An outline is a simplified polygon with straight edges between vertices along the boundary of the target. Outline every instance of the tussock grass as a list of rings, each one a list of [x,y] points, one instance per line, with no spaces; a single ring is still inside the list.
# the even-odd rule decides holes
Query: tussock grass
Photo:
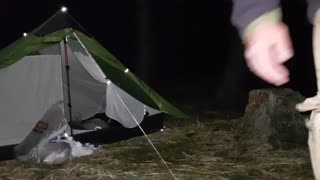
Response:
[[[304,149],[276,150],[268,144],[260,144],[259,140],[249,135],[243,135],[238,119],[232,120],[226,120],[211,113],[210,115],[200,116],[186,120],[167,119],[165,122],[167,128],[163,131],[148,135],[172,170],[179,179],[190,180],[206,180],[210,179],[225,180],[262,180],[266,179],[283,180],[304,180],[313,179],[308,150]],[[60,166],[49,167],[28,165],[19,163],[14,160],[0,162],[0,179],[26,179],[69,180],[92,179],[143,180],[151,179],[162,180],[167,180],[172,178],[165,167],[161,162],[157,155],[144,137],[137,137],[132,139],[104,146],[103,148],[96,150],[94,154],[89,156],[75,159]]]

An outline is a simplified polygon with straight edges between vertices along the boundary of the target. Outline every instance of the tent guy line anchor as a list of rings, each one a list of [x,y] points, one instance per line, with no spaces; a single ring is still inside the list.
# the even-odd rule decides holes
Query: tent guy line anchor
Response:
[[[313,51],[315,68],[316,72],[317,84],[318,91],[316,96],[307,99],[301,103],[296,105],[296,109],[301,112],[312,111],[310,119],[306,121],[306,125],[309,131],[308,140],[309,149],[314,176],[316,180],[320,180],[320,9],[318,9],[316,13],[314,18],[313,37]]]
[[[165,166],[174,180],[178,180],[174,173],[173,172],[170,168],[169,166],[160,153],[154,145],[151,140],[143,129],[140,125],[139,123],[131,112],[128,108],[126,104],[124,103],[122,99],[118,94],[116,91],[116,93],[117,97],[119,98],[121,102],[132,117],[135,122],[144,135],[147,140],[152,147],[155,151],[159,157],[162,162]]]

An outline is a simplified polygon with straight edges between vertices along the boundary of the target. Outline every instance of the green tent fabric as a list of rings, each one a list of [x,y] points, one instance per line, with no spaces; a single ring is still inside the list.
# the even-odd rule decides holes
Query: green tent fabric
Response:
[[[179,118],[185,118],[188,116],[166,100],[153,90],[141,80],[129,71],[128,73],[123,73],[128,69],[122,63],[107,50],[96,40],[85,32],[80,32],[80,30],[85,31],[69,14],[58,11],[58,12],[37,28],[26,36],[18,40],[0,51],[0,69],[11,65],[22,59],[25,56],[37,54],[39,50],[44,49],[60,42],[66,37],[72,38],[76,38],[75,35],[79,38],[95,60],[107,76],[112,82],[131,95],[142,102],[151,107],[159,110],[171,116]],[[61,25],[57,23],[62,19],[64,23]],[[50,34],[46,34],[47,31]]]

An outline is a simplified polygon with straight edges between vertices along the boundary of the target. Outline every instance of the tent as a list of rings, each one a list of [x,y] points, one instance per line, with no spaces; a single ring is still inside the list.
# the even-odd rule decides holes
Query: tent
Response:
[[[96,40],[62,8],[45,22],[29,33],[25,33],[23,37],[0,51],[0,118],[1,122],[0,131],[0,146],[18,144],[32,131],[39,120],[57,103],[62,103],[61,109],[62,114],[61,121],[65,120],[72,125],[100,114],[118,122],[127,128],[133,128],[143,121],[146,114],[150,116],[162,113],[174,117],[183,118],[187,116],[163,98],[138,78],[125,66]]]

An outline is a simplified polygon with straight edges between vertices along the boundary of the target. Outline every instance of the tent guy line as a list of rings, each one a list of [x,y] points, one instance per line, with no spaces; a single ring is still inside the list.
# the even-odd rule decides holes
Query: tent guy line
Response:
[[[132,114],[126,105],[122,100],[117,93],[116,94],[119,98],[124,106],[130,114],[131,115],[133,120],[134,120],[141,131],[142,132],[149,143],[159,157],[159,158],[167,169],[172,177],[173,177],[173,179],[177,180],[176,176],[175,175],[169,166],[166,162],[161,154],[157,149],[154,144],[143,129],[140,125],[138,121],[136,119]]]

